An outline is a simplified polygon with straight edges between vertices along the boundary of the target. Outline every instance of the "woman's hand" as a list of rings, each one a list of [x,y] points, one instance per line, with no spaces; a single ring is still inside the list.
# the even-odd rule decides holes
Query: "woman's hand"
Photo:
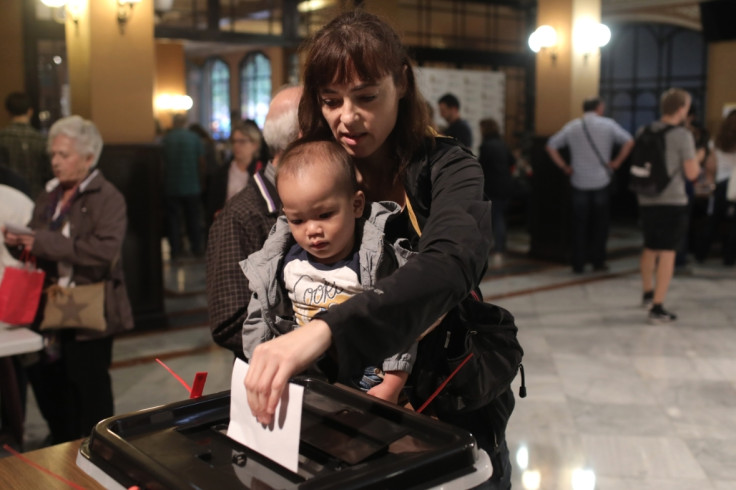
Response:
[[[30,251],[32,248],[34,241],[34,235],[26,234],[18,234],[7,231],[4,226],[2,229],[5,243],[10,246],[21,246]]]
[[[332,339],[331,332],[326,322],[316,319],[291,332],[259,345],[254,350],[245,380],[248,402],[252,413],[260,423],[266,425],[270,424],[283,391],[291,377],[305,369],[330,347]]]

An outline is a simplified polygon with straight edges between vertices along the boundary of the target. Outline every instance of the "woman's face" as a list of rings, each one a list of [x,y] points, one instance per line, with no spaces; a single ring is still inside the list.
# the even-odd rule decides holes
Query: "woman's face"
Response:
[[[82,181],[87,175],[92,164],[93,156],[91,155],[85,157],[78,152],[75,146],[75,141],[65,135],[61,134],[54,137],[51,145],[50,156],[52,168],[55,177],[63,184],[72,185]]]
[[[387,139],[397,121],[399,101],[404,94],[395,84],[390,74],[374,82],[364,82],[355,75],[347,84],[334,83],[322,88],[319,93],[322,113],[337,141],[356,159],[364,159],[376,156],[381,156],[387,153]]]
[[[241,131],[237,130],[232,133],[232,148],[234,159],[239,162],[250,163],[253,159],[254,155],[258,148],[257,144]]]

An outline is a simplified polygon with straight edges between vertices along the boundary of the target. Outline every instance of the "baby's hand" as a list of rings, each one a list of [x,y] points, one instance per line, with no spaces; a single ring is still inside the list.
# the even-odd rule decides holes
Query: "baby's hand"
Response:
[[[401,387],[399,387],[397,391],[395,388],[387,386],[386,382],[382,382],[374,387],[367,391],[367,394],[394,404],[398,403],[398,398],[401,391]]]
[[[398,403],[399,396],[408,378],[408,373],[403,371],[388,371],[385,372],[383,381],[379,384],[368,390],[367,394],[394,404]]]

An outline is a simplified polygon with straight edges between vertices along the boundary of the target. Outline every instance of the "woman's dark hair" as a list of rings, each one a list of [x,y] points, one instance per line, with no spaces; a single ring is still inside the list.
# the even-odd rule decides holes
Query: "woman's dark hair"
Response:
[[[299,124],[305,140],[334,138],[321,112],[320,90],[333,83],[349,83],[354,75],[366,82],[374,82],[390,74],[397,88],[405,87],[404,95],[399,102],[397,121],[389,137],[399,162],[398,172],[402,172],[416,152],[422,145],[428,126],[425,102],[418,90],[410,58],[398,35],[394,29],[378,17],[359,9],[340,14],[316,33],[302,49],[306,51],[304,74],[304,90],[299,107]]]
[[[715,139],[715,146],[722,151],[728,153],[736,151],[736,110],[731,110],[721,124]]]
[[[488,118],[480,121],[479,125],[480,125],[481,134],[483,139],[492,138],[500,136],[500,129],[498,124],[496,120],[492,118]]]

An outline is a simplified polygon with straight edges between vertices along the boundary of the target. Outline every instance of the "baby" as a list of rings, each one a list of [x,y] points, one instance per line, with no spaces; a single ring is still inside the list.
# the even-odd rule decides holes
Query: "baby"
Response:
[[[276,183],[284,214],[278,220],[262,249],[241,263],[253,292],[243,330],[244,353],[249,359],[258,344],[306,323],[323,311],[375,286],[376,281],[405,263],[411,252],[401,247],[384,242],[384,226],[390,217],[401,212],[396,204],[387,202],[370,204],[370,211],[364,219],[365,195],[359,190],[354,167],[347,152],[334,141],[295,142],[283,153],[277,171]],[[416,350],[414,344],[409,350],[386,359],[381,367],[367,367],[361,379],[352,380],[357,387],[376,397],[396,403],[411,370]]]

